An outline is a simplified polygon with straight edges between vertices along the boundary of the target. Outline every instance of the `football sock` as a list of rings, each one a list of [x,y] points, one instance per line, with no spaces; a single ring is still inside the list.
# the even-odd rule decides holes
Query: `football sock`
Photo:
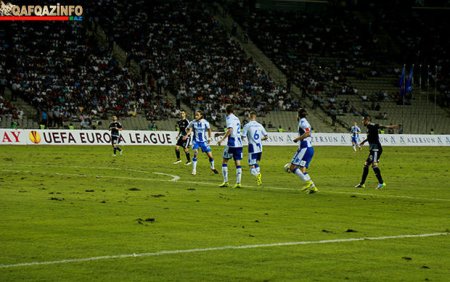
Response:
[[[116,153],[116,148],[114,146],[113,151],[114,156]]]
[[[195,157],[191,160],[193,161],[192,166],[193,164],[193,170],[195,171],[196,170],[197,162],[197,158]]]
[[[177,160],[180,160],[180,153],[179,149],[175,149],[176,156]]]
[[[250,172],[253,176],[257,176],[258,174],[257,168],[253,167],[251,167]]]
[[[260,167],[257,163],[255,166],[257,174],[261,173],[260,172]]]
[[[191,161],[190,158],[190,153],[188,152],[185,153],[187,161],[190,162]]]
[[[380,169],[377,167],[373,167],[373,170],[377,178],[379,183],[381,184],[384,183],[382,178]]]
[[[352,146],[354,151],[356,152],[356,146],[354,145]]]
[[[364,166],[363,171],[363,172],[360,184],[364,184],[368,175],[369,170],[368,166]]]
[[[214,159],[213,158],[209,158],[210,164],[210,168],[213,169],[215,168]]]
[[[117,150],[120,152],[123,150],[119,147],[117,147]]]
[[[224,182],[228,182],[228,168],[227,164],[222,164],[222,171]]]
[[[308,175],[310,174],[305,173],[305,174],[298,168],[296,168],[296,170],[294,172],[300,179],[306,182],[307,181],[311,180],[310,176]]]
[[[242,172],[242,168],[241,166],[237,166],[236,169],[236,183],[241,183]]]
[[[312,180],[308,173],[306,171],[304,174],[306,179],[308,179],[305,181],[308,181]]]

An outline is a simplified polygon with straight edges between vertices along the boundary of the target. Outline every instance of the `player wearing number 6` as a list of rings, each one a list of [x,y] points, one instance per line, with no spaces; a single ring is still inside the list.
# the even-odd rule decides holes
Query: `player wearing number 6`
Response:
[[[303,108],[299,110],[298,115],[299,122],[298,127],[299,136],[293,140],[295,143],[299,142],[299,147],[297,151],[294,155],[291,161],[290,167],[290,171],[299,177],[305,184],[301,190],[304,191],[308,194],[318,192],[318,190],[308,173],[306,171],[311,161],[314,154],[314,150],[311,141],[312,141],[311,134],[311,126],[306,118],[307,114],[307,110]]]
[[[248,139],[248,161],[250,168],[250,173],[257,178],[256,179],[257,185],[262,185],[262,175],[260,169],[259,163],[261,159],[263,148],[262,141],[268,139],[268,135],[266,130],[260,123],[256,121],[256,112],[252,111],[249,115],[249,122],[243,127],[242,137]]]

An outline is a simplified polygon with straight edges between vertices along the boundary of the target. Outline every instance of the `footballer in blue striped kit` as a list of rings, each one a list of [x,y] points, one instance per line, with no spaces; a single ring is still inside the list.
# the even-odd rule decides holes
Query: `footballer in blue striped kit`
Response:
[[[268,138],[268,134],[266,130],[260,123],[256,121],[257,113],[253,111],[249,113],[249,121],[244,127],[242,134],[243,138],[247,138],[248,142],[248,162],[250,169],[251,174],[256,177],[256,182],[258,186],[262,185],[262,176],[259,163],[261,159],[263,150],[263,146],[262,141],[267,140]]]
[[[311,132],[311,126],[306,118],[307,114],[307,110],[303,108],[298,111],[298,117],[299,121],[298,126],[298,134],[300,135],[293,140],[295,143],[299,142],[299,146],[291,161],[289,168],[289,171],[293,173],[299,177],[305,184],[302,188],[302,190],[309,194],[318,192],[318,190],[307,171],[314,154],[314,149],[311,142],[312,141]]]
[[[203,111],[197,110],[194,115],[195,119],[189,123],[186,130],[186,134],[182,139],[187,140],[192,133],[193,135],[193,147],[194,155],[192,159],[192,175],[197,175],[197,159],[199,147],[203,153],[206,153],[209,159],[211,171],[215,174],[218,174],[218,172],[215,168],[214,164],[214,160],[211,148],[209,144],[212,139],[212,133],[210,125],[208,121],[203,118]]]
[[[226,132],[218,142],[219,147],[227,138],[227,144],[224,149],[222,167],[223,183],[218,186],[223,188],[229,186],[228,177],[228,161],[232,158],[234,159],[236,168],[236,183],[232,188],[241,188],[242,168],[240,163],[243,157],[243,147],[241,135],[241,123],[238,117],[234,114],[234,110],[232,105],[228,105],[226,108],[227,117],[226,118]]]

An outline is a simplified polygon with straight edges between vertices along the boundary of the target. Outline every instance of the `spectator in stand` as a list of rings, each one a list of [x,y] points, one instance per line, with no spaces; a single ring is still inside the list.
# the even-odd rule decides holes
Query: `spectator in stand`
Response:
[[[374,108],[375,111],[380,111],[381,109],[381,107],[379,103],[376,103],[375,107]]]

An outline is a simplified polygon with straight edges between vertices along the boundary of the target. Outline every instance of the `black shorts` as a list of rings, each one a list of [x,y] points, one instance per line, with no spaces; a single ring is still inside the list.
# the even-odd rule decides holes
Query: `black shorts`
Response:
[[[111,144],[114,145],[118,145],[120,141],[120,140],[119,136],[112,136],[111,139]]]
[[[185,140],[183,140],[183,137],[185,136],[180,136],[177,141],[176,145],[184,148],[188,148],[190,145],[190,137],[189,137]]]
[[[370,145],[370,150],[369,155],[366,161],[367,163],[368,164],[372,164],[370,163],[376,162],[378,163],[382,153],[382,148],[377,146],[378,145]]]

